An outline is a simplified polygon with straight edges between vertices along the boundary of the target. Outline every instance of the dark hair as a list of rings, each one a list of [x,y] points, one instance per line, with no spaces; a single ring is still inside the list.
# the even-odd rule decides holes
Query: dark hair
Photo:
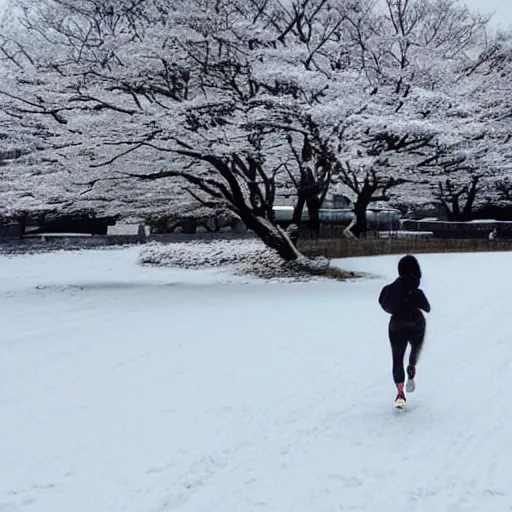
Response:
[[[404,276],[411,275],[416,277],[420,280],[422,275],[420,266],[416,258],[412,255],[406,255],[399,260],[398,267],[398,272],[400,276]]]

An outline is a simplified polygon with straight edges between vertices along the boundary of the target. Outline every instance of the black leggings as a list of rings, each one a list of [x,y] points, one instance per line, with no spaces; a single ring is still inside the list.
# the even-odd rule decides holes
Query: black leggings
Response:
[[[409,359],[409,365],[416,366],[423,345],[425,330],[422,326],[417,328],[403,329],[389,329],[389,336],[391,345],[393,362],[393,377],[395,383],[402,383],[405,381],[404,358],[408,343],[412,344]]]

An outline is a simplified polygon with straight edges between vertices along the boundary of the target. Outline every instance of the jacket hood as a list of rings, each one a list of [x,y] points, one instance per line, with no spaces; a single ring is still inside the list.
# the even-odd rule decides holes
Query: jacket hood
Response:
[[[402,282],[407,289],[416,289],[418,288],[420,283],[420,279],[415,275],[405,275],[397,278],[397,280]]]

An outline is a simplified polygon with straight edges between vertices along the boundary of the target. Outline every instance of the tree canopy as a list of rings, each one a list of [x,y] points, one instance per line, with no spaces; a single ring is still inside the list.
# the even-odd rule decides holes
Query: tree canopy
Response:
[[[206,206],[229,208],[263,237],[275,232],[272,207],[287,182],[296,187],[297,203],[314,211],[333,183],[342,188],[360,210],[359,231],[365,231],[364,210],[373,201],[382,200],[397,204],[425,204],[437,202],[452,208],[454,199],[471,198],[471,184],[476,184],[472,203],[507,199],[509,137],[507,128],[510,103],[508,75],[511,35],[490,33],[487,19],[454,0],[388,0],[382,4],[364,0],[20,0],[5,15],[0,28],[0,64],[4,71],[0,86],[0,138],[2,145],[1,210],[54,205],[86,205],[110,213],[147,212],[192,198]]]

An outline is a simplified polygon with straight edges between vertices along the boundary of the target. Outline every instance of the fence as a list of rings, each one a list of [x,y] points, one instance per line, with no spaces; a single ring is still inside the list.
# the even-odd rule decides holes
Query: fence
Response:
[[[445,239],[423,238],[390,238],[388,239],[365,239],[359,240],[337,239],[320,239],[316,240],[308,239],[299,240],[298,246],[301,251],[310,256],[317,256],[321,255],[330,258],[354,257],[391,254],[450,253],[473,252],[512,251],[512,240],[496,240],[492,241],[485,239]]]
[[[464,222],[430,221],[402,220],[400,229],[393,229],[388,231],[392,233],[423,232],[430,232],[434,238],[446,238],[450,239],[463,238],[488,238],[490,232],[495,229],[499,238],[512,238],[512,222],[502,221],[490,221],[486,220],[482,221]],[[345,225],[325,224],[320,225],[319,238],[323,239],[338,238],[343,238],[343,233],[346,227]],[[302,227],[301,232],[301,238],[310,238],[314,239],[318,236],[307,225]],[[377,236],[377,230],[369,229],[368,236]]]
[[[402,220],[401,222],[403,230],[414,231],[428,231],[433,233],[434,238],[447,238],[451,239],[458,238],[487,238],[490,232],[495,229],[499,238],[512,238],[512,222],[508,221],[477,220],[469,222],[428,221]]]
[[[512,239],[498,239],[493,241],[481,238],[465,239],[432,238],[425,236],[416,236],[401,238],[372,238],[351,240],[340,238],[324,238],[316,239],[300,238],[298,244],[299,249],[309,256],[321,255],[331,258],[366,256],[388,254],[462,252],[477,252],[512,251]],[[137,244],[141,242],[138,235],[76,236],[71,237],[63,235],[50,237],[33,237],[14,240],[0,239],[0,252],[8,253],[49,251],[64,249],[68,250],[77,249]],[[202,241],[208,241],[220,239],[241,240],[255,237],[251,232],[243,234],[227,233],[223,234],[193,235],[157,235],[147,237],[147,241],[156,241],[164,243],[182,242],[195,240]]]

